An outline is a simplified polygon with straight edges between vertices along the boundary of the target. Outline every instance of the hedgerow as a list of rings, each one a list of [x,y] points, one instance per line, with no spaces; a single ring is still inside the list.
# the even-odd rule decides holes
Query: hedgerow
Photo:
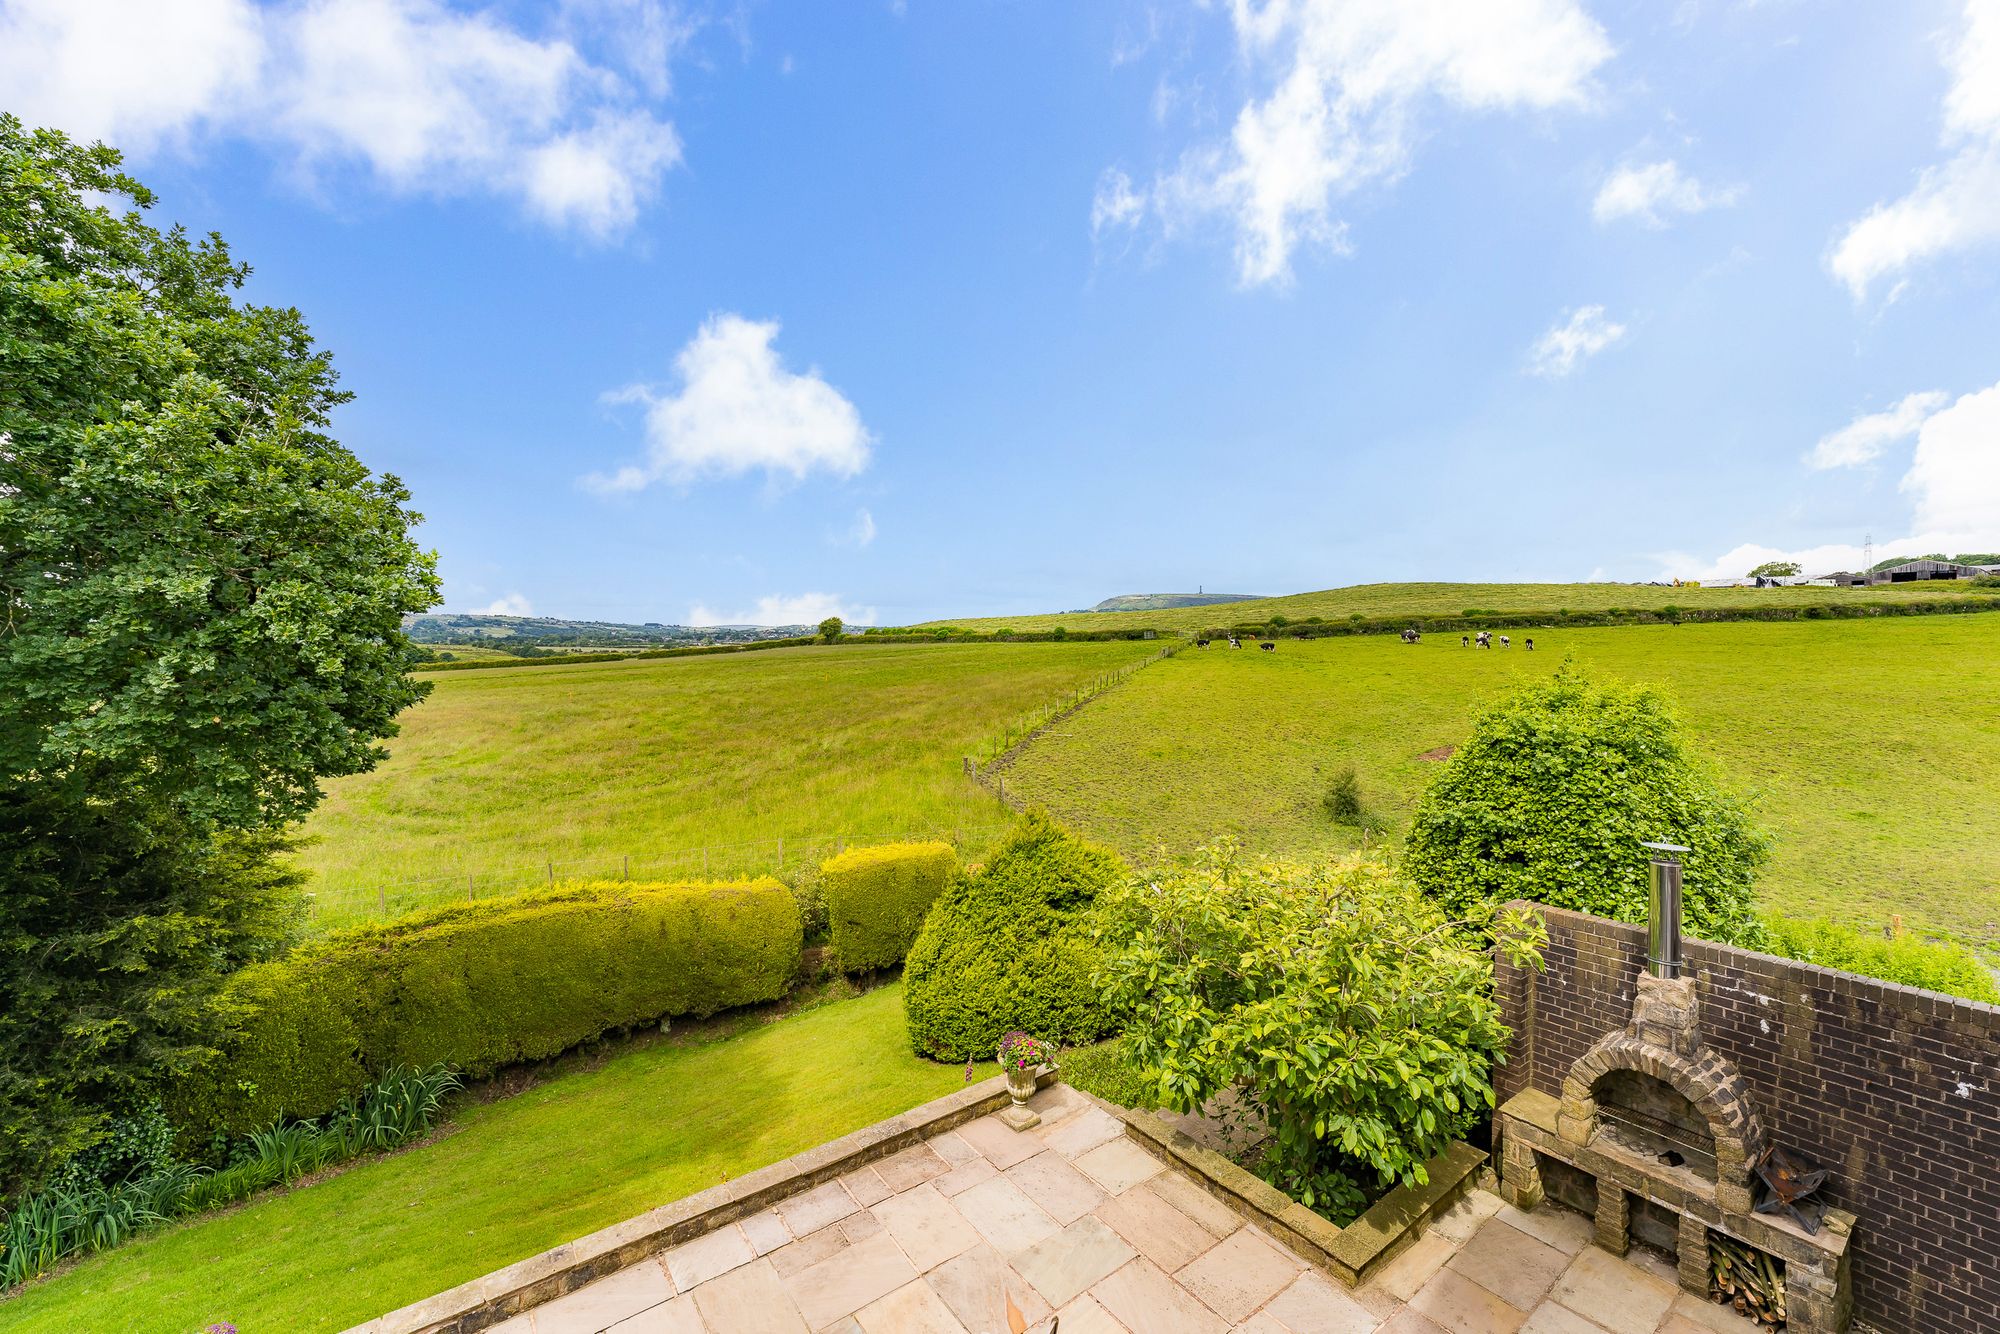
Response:
[[[1827,921],[1770,917],[1764,921],[1769,935],[1764,947],[1770,953],[1807,963],[1979,1001],[2000,1004],[2000,987],[1975,955],[1962,947],[1907,937],[1892,939],[1873,937]]]
[[[956,855],[948,843],[930,842],[851,849],[828,860],[821,866],[821,889],[825,899],[831,941],[844,971],[859,972],[892,966],[904,960],[931,906],[949,884],[956,867]]]
[[[798,966],[802,944],[799,910],[791,891],[773,878],[724,885],[583,883],[513,900],[463,905],[340,933],[280,961],[248,967],[235,975],[225,994],[235,1017],[221,1054],[168,1098],[168,1113],[190,1132],[241,1131],[279,1118],[318,1116],[390,1068],[445,1063],[474,1078],[511,1063],[546,1058],[611,1031],[678,1015],[703,1015],[784,995]]]
[[[1016,1030],[1065,1043],[1089,1042],[1109,1032],[1112,1024],[1091,979],[1101,960],[1093,939],[1099,891],[1123,879],[1127,870],[1114,854],[1073,838],[1040,813],[1031,813],[979,874],[960,876],[934,905],[905,962],[906,1011],[912,1048],[920,1054],[954,1060],[991,1056],[1004,1033]]]
[[[1630,922],[1646,919],[1651,855],[1640,845],[1647,840],[1684,845],[1684,909],[1690,933],[1712,941],[1757,946],[1763,933],[1753,910],[1752,882],[1768,854],[1768,840],[1752,823],[1744,806],[1720,786],[1688,751],[1666,698],[1652,688],[1598,683],[1567,662],[1550,681],[1526,686],[1484,715],[1419,800],[1405,849],[1404,872],[1456,916],[1471,916],[1482,901],[1528,900]]]

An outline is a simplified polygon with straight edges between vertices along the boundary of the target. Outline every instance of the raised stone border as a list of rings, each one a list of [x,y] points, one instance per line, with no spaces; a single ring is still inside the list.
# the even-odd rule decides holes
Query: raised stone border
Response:
[[[473,1334],[727,1223],[733,1222],[1011,1103],[1004,1075],[995,1077],[729,1181],[541,1253],[355,1327],[345,1334]],[[1056,1070],[1044,1066],[1036,1078],[1042,1088],[1056,1081]]]
[[[1427,1186],[1394,1188],[1345,1229],[1336,1226],[1216,1152],[1202,1146],[1155,1115],[1109,1107],[1124,1122],[1127,1135],[1169,1166],[1181,1171],[1240,1216],[1266,1230],[1301,1257],[1351,1287],[1366,1281],[1386,1262],[1419,1237],[1429,1222],[1448,1210],[1475,1179],[1489,1155],[1461,1141],[1426,1163]]]

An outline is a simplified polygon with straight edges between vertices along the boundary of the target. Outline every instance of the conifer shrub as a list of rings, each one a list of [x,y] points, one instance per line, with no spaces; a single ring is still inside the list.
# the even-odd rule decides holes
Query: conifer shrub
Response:
[[[1645,921],[1648,911],[1651,854],[1640,845],[1647,840],[1685,845],[1683,915],[1690,936],[1757,948],[1764,932],[1754,912],[1752,885],[1769,847],[1740,800],[1724,790],[1686,746],[1668,700],[1656,689],[1598,682],[1567,662],[1552,679],[1525,687],[1483,715],[1418,801],[1403,860],[1404,872],[1455,916],[1469,916],[1482,901],[1528,900],[1629,922]]]
[[[176,1088],[167,1110],[189,1133],[242,1132],[278,1119],[320,1116],[391,1068],[447,1064],[473,1078],[512,1063],[546,1058],[617,1029],[778,998],[790,985],[801,955],[801,917],[791,890],[769,878],[729,884],[580,883],[521,898],[454,906],[329,936],[281,961],[250,966],[235,974],[225,993],[234,1018],[220,1056]]]
[[[903,961],[916,937],[932,904],[950,883],[957,864],[954,850],[942,841],[849,849],[821,864],[821,884],[831,941],[843,971],[860,972],[889,967]]]
[[[1112,1024],[1092,980],[1101,958],[1094,940],[1099,893],[1128,874],[1116,855],[1070,836],[1038,811],[1030,814],[978,874],[958,876],[934,905],[904,963],[906,1014],[912,1048],[921,1055],[950,1060],[991,1057],[1004,1033],[1019,1030],[1045,1040],[1071,1044],[1086,1043],[1111,1032]]]

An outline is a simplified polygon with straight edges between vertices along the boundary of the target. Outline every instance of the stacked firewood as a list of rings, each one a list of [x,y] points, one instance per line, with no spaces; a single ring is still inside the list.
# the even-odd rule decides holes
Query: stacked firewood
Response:
[[[1783,1276],[1778,1264],[1767,1255],[1747,1245],[1718,1233],[1710,1232],[1711,1294],[1716,1300],[1729,1304],[1739,1313],[1754,1319],[1764,1328],[1783,1329],[1786,1318],[1786,1300]]]

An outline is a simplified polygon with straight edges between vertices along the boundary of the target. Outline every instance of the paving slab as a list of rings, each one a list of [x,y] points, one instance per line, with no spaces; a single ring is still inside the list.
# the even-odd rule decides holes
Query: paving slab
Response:
[[[1058,1311],[1058,1334],[1130,1334],[1125,1325],[1114,1317],[1092,1297],[1085,1295],[1077,1298]]]
[[[1098,1218],[1086,1216],[1072,1222],[1060,1232],[1013,1256],[1013,1268],[1029,1281],[1053,1307],[1061,1307],[1134,1258],[1137,1252]]]
[[[1175,1274],[1176,1279],[1210,1308],[1231,1321],[1241,1321],[1291,1285],[1305,1267],[1292,1253],[1281,1249],[1247,1227],[1223,1240]]]
[[[1112,1195],[1119,1194],[1161,1173],[1164,1169],[1161,1162],[1129,1139],[1122,1138],[1102,1144],[1076,1157],[1074,1161],[1077,1168]]]
[[[684,1295],[650,1308],[609,1327],[605,1334],[710,1334],[709,1326],[704,1322],[691,1295]],[[486,1332],[490,1334],[505,1330],[505,1325]]]
[[[1543,1302],[1534,1309],[1520,1328],[1517,1334],[1606,1334],[1603,1327],[1553,1302]]]
[[[1121,1121],[1098,1107],[1089,1106],[1051,1125],[1040,1127],[1034,1132],[1043,1145],[1073,1159],[1100,1145],[1124,1137],[1124,1127]]]
[[[1307,1270],[1268,1303],[1261,1314],[1275,1321],[1289,1334],[1372,1334],[1379,1322],[1378,1316],[1354,1298],[1346,1289],[1317,1271]]]
[[[847,1192],[841,1182],[836,1180],[781,1202],[776,1208],[795,1237],[803,1237],[841,1220],[858,1211],[860,1207]]]
[[[1244,1224],[1237,1213],[1198,1184],[1176,1171],[1165,1171],[1149,1181],[1146,1188],[1157,1194],[1219,1239],[1228,1236]]]
[[[808,1327],[792,1298],[785,1281],[768,1260],[757,1260],[698,1287],[690,1296],[710,1334],[804,1334]]]
[[[1474,1189],[1465,1192],[1450,1208],[1431,1222],[1428,1230],[1460,1243],[1469,1240],[1482,1224],[1506,1206],[1500,1197],[1484,1190]],[[1564,1254],[1573,1254],[1570,1250],[1565,1249]]]
[[[1482,1225],[1447,1264],[1520,1310],[1530,1310],[1546,1296],[1556,1280],[1571,1264],[1571,1257],[1500,1220],[1491,1219]]]
[[[892,1192],[906,1191],[946,1173],[951,1166],[925,1143],[920,1143],[873,1164],[873,1170]]]
[[[1042,1089],[1029,1100],[1028,1106],[1040,1116],[1043,1126],[1051,1126],[1058,1121],[1094,1105],[1087,1096],[1068,1084],[1057,1082]]]
[[[1140,1256],[1093,1287],[1091,1296],[1129,1329],[1144,1334],[1221,1334],[1228,1329],[1227,1323],[1150,1261]]]
[[[743,1220],[739,1225],[756,1255],[762,1256],[790,1243],[793,1239],[791,1232],[774,1210],[768,1210]]]
[[[1760,1328],[1757,1322],[1734,1311],[1732,1307],[1679,1290],[1670,1308],[1670,1315],[1704,1331],[1712,1331],[1716,1334],[1750,1334]]]
[[[1449,1334],[1445,1330],[1416,1310],[1405,1307],[1392,1316],[1378,1328],[1376,1334]]]
[[[732,1224],[703,1235],[666,1252],[662,1258],[676,1288],[683,1292],[757,1258],[757,1253],[740,1228]]]
[[[1218,1238],[1154,1191],[1151,1182],[1101,1204],[1095,1214],[1146,1257],[1169,1272],[1181,1269],[1218,1243]]]
[[[999,1169],[983,1156],[976,1156],[970,1160],[958,1165],[932,1183],[942,1194],[950,1197],[998,1175]]]
[[[609,1275],[533,1310],[536,1334],[594,1334],[645,1309],[664,1303],[675,1295],[674,1285],[657,1260],[649,1260]]]
[[[854,1320],[865,1334],[967,1334],[967,1328],[922,1279],[915,1279],[855,1313]]]
[[[1084,1175],[1068,1160],[1053,1151],[1045,1151],[1007,1169],[1006,1175],[1059,1223],[1067,1225],[1089,1213],[1107,1198],[1103,1189]]]
[[[930,1138],[927,1142],[935,1153],[950,1165],[957,1166],[978,1157],[978,1152],[955,1131],[948,1131]]]
[[[988,1243],[983,1243],[929,1272],[924,1279],[961,1321],[972,1331],[1003,1330],[1005,1301],[1008,1296],[1031,1324],[1046,1317],[1051,1309],[1030,1283],[1010,1266],[1006,1259]],[[1069,1334],[1067,1323],[1058,1334]]]
[[[981,1236],[959,1210],[929,1183],[876,1204],[872,1214],[885,1227],[920,1274],[980,1244]]]
[[[1503,1203],[1495,1216],[1521,1231],[1573,1257],[1592,1244],[1595,1235],[1594,1220],[1576,1212],[1556,1206],[1546,1204],[1530,1212],[1525,1212]]]
[[[958,1127],[957,1133],[983,1157],[997,1167],[1003,1169],[1034,1155],[1046,1147],[1045,1143],[1031,1132],[1017,1131],[1001,1122],[996,1116],[988,1115]]]
[[[1557,1282],[1551,1294],[1553,1300],[1604,1327],[1611,1334],[1653,1334],[1673,1303],[1677,1288],[1593,1246],[1580,1253]]]
[[[846,1249],[849,1244],[837,1223],[770,1253],[768,1258],[778,1273],[786,1276],[825,1260]]]
[[[1406,1302],[1434,1276],[1452,1257],[1456,1248],[1447,1238],[1434,1234],[1426,1233],[1396,1255],[1378,1271],[1369,1286],[1376,1287],[1397,1301]]]
[[[882,1231],[882,1225],[872,1212],[860,1211],[846,1218],[836,1225],[850,1245],[868,1238]]]
[[[1060,1230],[1053,1218],[1025,1195],[1016,1184],[1003,1175],[967,1190],[953,1199],[952,1203],[977,1230],[1002,1253],[1010,1254],[1029,1248]]]
[[[1410,1301],[1410,1307],[1451,1334],[1515,1334],[1526,1317],[1526,1312],[1509,1304],[1484,1287],[1449,1267],[1439,1270]]]
[[[835,1256],[782,1280],[810,1329],[820,1330],[917,1278],[917,1272],[887,1231],[851,1246]]]
[[[894,1193],[872,1164],[861,1167],[839,1179],[850,1197],[859,1207],[867,1208]]]

